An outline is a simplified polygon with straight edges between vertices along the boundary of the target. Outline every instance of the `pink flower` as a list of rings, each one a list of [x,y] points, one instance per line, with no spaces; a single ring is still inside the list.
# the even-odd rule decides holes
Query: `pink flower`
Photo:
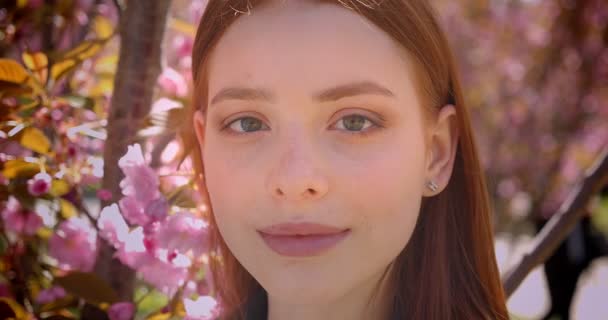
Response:
[[[184,97],[188,94],[188,87],[186,82],[182,75],[178,72],[170,67],[166,67],[159,76],[158,81],[159,86],[168,94],[173,96]]]
[[[49,303],[66,296],[66,292],[62,287],[58,286],[55,286],[50,288],[42,290],[39,292],[36,298],[36,302],[39,304],[44,304]]]
[[[154,221],[159,221],[163,220],[167,216],[169,209],[169,205],[167,201],[164,197],[160,197],[150,202],[146,207],[145,212],[148,217]]]
[[[170,296],[174,294],[181,285],[185,282],[188,277],[188,271],[186,267],[177,266],[169,262],[158,259],[151,259],[147,264],[142,265],[137,269],[145,281],[151,284],[160,291]]]
[[[17,199],[11,196],[7,202],[5,207],[1,214],[6,229],[19,234],[34,235],[43,224],[42,218],[36,213],[26,209],[21,206]]]
[[[129,320],[133,318],[135,311],[135,307],[133,303],[127,302],[118,302],[120,303],[115,303],[111,305],[107,312],[110,320]]]
[[[129,228],[118,208],[117,204],[113,204],[104,208],[101,212],[97,221],[97,225],[100,232],[100,236],[110,243],[117,249],[121,247],[126,239],[129,232]]]
[[[120,244],[116,253],[116,257],[124,264],[136,270],[142,266],[145,265],[155,258],[154,253],[147,249],[144,242],[144,233],[142,227],[138,227],[126,234],[126,235],[121,244]]]
[[[99,189],[96,193],[98,199],[102,200],[103,201],[110,201],[112,198],[112,192],[106,189]]]
[[[186,320],[208,320],[213,319],[219,315],[219,310],[217,301],[213,297],[209,296],[201,296],[194,300],[186,298],[183,301],[186,312]]]
[[[134,144],[136,145],[129,146],[126,154],[120,159],[118,164],[125,175],[125,178],[120,182],[120,186],[122,189],[122,193],[126,196],[134,196],[139,203],[146,205],[160,196],[158,178],[154,170],[145,163],[142,150],[140,144]]]
[[[34,235],[43,225],[43,220],[40,215],[34,212],[30,211],[24,211],[25,220],[24,225],[22,230],[23,234],[28,235]]]
[[[205,221],[188,212],[183,211],[170,216],[161,224],[156,238],[160,246],[166,249],[170,252],[175,251],[185,254],[191,251],[196,257],[208,250],[207,231],[207,225]]]
[[[46,194],[50,190],[52,178],[49,174],[41,172],[37,174],[27,182],[28,187],[28,191],[31,195],[36,196],[40,196]]]
[[[179,36],[174,37],[172,43],[173,48],[175,53],[180,57],[182,57],[188,55],[192,53],[193,45],[193,38],[182,35],[177,35]]]
[[[162,97],[155,101],[152,106],[150,112],[154,114],[161,114],[166,113],[171,110],[174,109],[180,108],[183,106],[181,102],[171,99],[164,97]]]
[[[136,198],[131,196],[126,196],[119,201],[119,205],[122,213],[125,219],[130,223],[136,225],[145,225],[149,223],[150,219],[149,217],[145,215],[144,208]]]
[[[56,259],[57,259],[62,269],[67,270],[91,271],[94,265],[97,253],[96,232],[84,218],[78,217],[74,217],[62,222],[49,240],[49,254]]]

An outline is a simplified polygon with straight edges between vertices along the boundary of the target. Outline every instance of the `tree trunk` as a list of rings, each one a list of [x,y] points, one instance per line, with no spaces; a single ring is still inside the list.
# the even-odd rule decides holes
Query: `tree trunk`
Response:
[[[103,187],[111,191],[113,195],[112,202],[118,201],[121,194],[119,183],[124,176],[118,166],[118,160],[126,151],[128,145],[135,142],[135,137],[143,118],[149,113],[156,81],[160,72],[161,46],[169,8],[170,0],[133,0],[127,2],[126,8],[121,14],[119,30],[120,34],[120,52],[107,127],[107,138],[104,151],[104,168]],[[95,268],[95,272],[110,284],[115,289],[121,301],[131,301],[133,297],[134,285],[134,272],[113,258],[114,250],[103,240]],[[104,207],[110,203],[101,203]]]

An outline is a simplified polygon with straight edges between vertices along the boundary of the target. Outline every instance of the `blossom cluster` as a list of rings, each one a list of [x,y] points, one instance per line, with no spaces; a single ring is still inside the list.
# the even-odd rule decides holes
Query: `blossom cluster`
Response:
[[[160,291],[170,296],[176,294],[181,287],[185,298],[184,303],[191,319],[204,319],[213,315],[216,304],[209,291],[211,278],[207,268],[208,236],[208,226],[205,220],[194,213],[179,207],[171,206],[167,197],[159,191],[159,178],[156,172],[146,164],[140,144],[136,144],[128,147],[128,151],[119,161],[119,166],[126,177],[119,183],[124,197],[118,202],[105,207],[101,212],[97,224],[100,231],[100,236],[110,243],[116,250],[116,256],[121,262],[138,271],[145,281],[153,285]],[[201,269],[205,270],[203,279],[196,279]],[[198,296],[196,300],[188,299],[192,295]]]

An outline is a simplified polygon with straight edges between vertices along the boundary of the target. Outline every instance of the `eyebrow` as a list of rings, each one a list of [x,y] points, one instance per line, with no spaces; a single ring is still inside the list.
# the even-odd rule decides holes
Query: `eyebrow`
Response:
[[[395,97],[394,93],[385,87],[372,81],[360,81],[341,85],[329,88],[321,91],[313,95],[313,100],[317,102],[325,102],[336,101],[343,98],[352,96],[368,94],[382,95],[388,97]],[[218,104],[220,102],[227,100],[264,101],[267,102],[276,102],[276,97],[272,92],[267,89],[259,88],[235,87],[228,87],[219,91],[211,100],[210,105]]]

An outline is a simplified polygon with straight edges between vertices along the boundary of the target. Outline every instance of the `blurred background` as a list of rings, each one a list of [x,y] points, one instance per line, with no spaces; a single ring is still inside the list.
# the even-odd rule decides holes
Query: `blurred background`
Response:
[[[28,313],[41,318],[71,319],[87,314],[89,318],[110,319],[191,317],[204,319],[213,309],[211,278],[197,272],[207,261],[184,244],[161,240],[185,229],[150,231],[154,222],[173,217],[169,212],[179,212],[185,218],[206,216],[190,175],[189,160],[179,167],[179,147],[175,139],[180,112],[190,103],[192,46],[196,27],[207,1],[5,0],[0,4],[0,209],[2,216],[0,247],[0,314],[28,319]],[[567,200],[577,195],[585,200],[574,208],[578,217],[568,224],[563,238],[541,264],[533,266],[523,281],[515,286],[507,304],[513,319],[608,319],[608,190],[605,166],[588,177],[608,147],[608,3],[604,0],[432,0],[457,58],[494,209],[497,260],[503,277],[520,264],[525,253],[533,251],[539,242],[538,232],[566,208]],[[152,180],[154,196],[138,204],[141,208],[158,210],[160,219],[128,214],[129,184],[144,176]],[[112,215],[100,215],[101,209],[117,202],[128,224]],[[142,146],[143,162],[134,149],[129,162],[117,162],[135,142]],[[188,230],[198,237],[205,229],[188,225]],[[174,279],[160,279],[167,271],[181,275]],[[137,248],[125,246],[127,237],[134,237]],[[133,168],[148,168],[154,172],[134,173]],[[145,269],[141,261],[153,262],[154,269]],[[127,258],[134,252],[142,255],[141,260]],[[100,294],[86,293],[92,284]],[[586,180],[592,188],[579,188]]]

